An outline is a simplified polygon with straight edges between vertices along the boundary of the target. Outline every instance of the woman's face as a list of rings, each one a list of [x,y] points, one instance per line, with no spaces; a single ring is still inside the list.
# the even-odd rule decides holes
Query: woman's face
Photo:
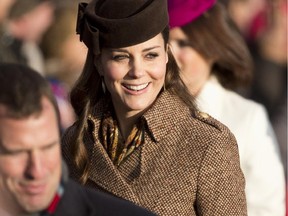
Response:
[[[190,46],[188,38],[181,28],[177,27],[170,30],[170,42],[172,49],[172,51],[176,59],[177,63],[181,70],[181,77],[191,93],[194,95],[196,95],[205,83],[209,76],[211,68],[211,63],[205,59],[194,49]]]
[[[158,35],[149,40],[139,44],[127,47],[112,49],[103,49],[101,56],[101,64],[100,73],[104,78],[106,86],[111,95],[115,110],[118,115],[124,115],[127,117],[135,115],[145,110],[154,102],[164,83],[166,71],[166,65],[168,58],[162,34],[158,34]]]

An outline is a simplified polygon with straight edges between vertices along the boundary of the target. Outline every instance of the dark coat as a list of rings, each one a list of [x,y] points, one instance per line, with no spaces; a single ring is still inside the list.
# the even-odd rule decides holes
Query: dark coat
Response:
[[[137,216],[150,216],[154,215],[146,210],[128,201],[97,191],[91,191],[70,180],[65,184],[64,194],[59,203],[53,216]]]
[[[85,139],[85,143],[90,160],[91,170],[89,174],[87,185],[94,188],[107,191],[119,197],[126,199],[151,210],[159,215],[190,215],[215,215],[219,216],[228,215],[247,215],[245,192],[245,180],[240,167],[238,149],[235,138],[228,128],[208,115],[200,113],[196,116],[192,116],[190,111],[179,98],[166,91],[159,96],[155,103],[143,116],[146,122],[145,143],[133,152],[118,168],[114,166],[99,140],[98,134],[101,120],[104,110],[104,104],[100,101],[94,109],[93,120],[89,120],[89,127]],[[73,164],[69,148],[76,128],[76,124],[64,133],[62,149],[64,158],[67,163],[73,178],[79,181],[80,173]]]

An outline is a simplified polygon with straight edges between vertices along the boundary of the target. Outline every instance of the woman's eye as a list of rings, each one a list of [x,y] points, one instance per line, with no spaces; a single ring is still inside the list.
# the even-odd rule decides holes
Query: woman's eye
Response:
[[[128,58],[130,57],[126,55],[113,55],[112,58],[112,60],[116,61],[120,61]]]
[[[187,40],[178,39],[177,41],[176,39],[177,44],[180,48],[191,47],[192,47],[191,43]]]
[[[149,53],[145,56],[149,59],[154,59],[159,56],[158,53]]]

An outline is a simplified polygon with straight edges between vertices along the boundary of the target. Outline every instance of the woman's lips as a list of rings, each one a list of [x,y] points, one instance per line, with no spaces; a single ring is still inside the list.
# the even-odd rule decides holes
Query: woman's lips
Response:
[[[144,83],[146,84],[136,85],[123,84],[124,87],[130,90],[136,91],[140,91],[146,88],[149,84],[150,83]]]

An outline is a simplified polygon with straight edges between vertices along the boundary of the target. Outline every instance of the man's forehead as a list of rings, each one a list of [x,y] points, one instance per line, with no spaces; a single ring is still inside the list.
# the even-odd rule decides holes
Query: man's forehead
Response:
[[[17,118],[11,117],[4,112],[0,113],[0,143],[1,147],[7,150],[18,150],[25,149],[29,150],[34,147],[35,148],[40,148],[51,145],[53,143],[60,143],[60,136],[58,128],[57,120],[54,121],[54,112],[52,115],[52,109],[47,108],[48,112],[45,113],[43,112],[25,117],[21,118]]]
[[[24,109],[22,108],[16,109],[14,110],[13,108],[11,109],[7,106],[5,104],[1,104],[0,102],[0,118],[6,118],[23,119],[28,118],[32,116],[38,117],[40,115],[44,112],[46,113],[50,111],[54,112],[56,115],[56,111],[55,108],[53,104],[46,96],[42,96],[41,100],[40,101],[40,108],[35,108],[35,110],[33,113],[31,109],[31,111],[27,113],[26,111],[20,109]]]

